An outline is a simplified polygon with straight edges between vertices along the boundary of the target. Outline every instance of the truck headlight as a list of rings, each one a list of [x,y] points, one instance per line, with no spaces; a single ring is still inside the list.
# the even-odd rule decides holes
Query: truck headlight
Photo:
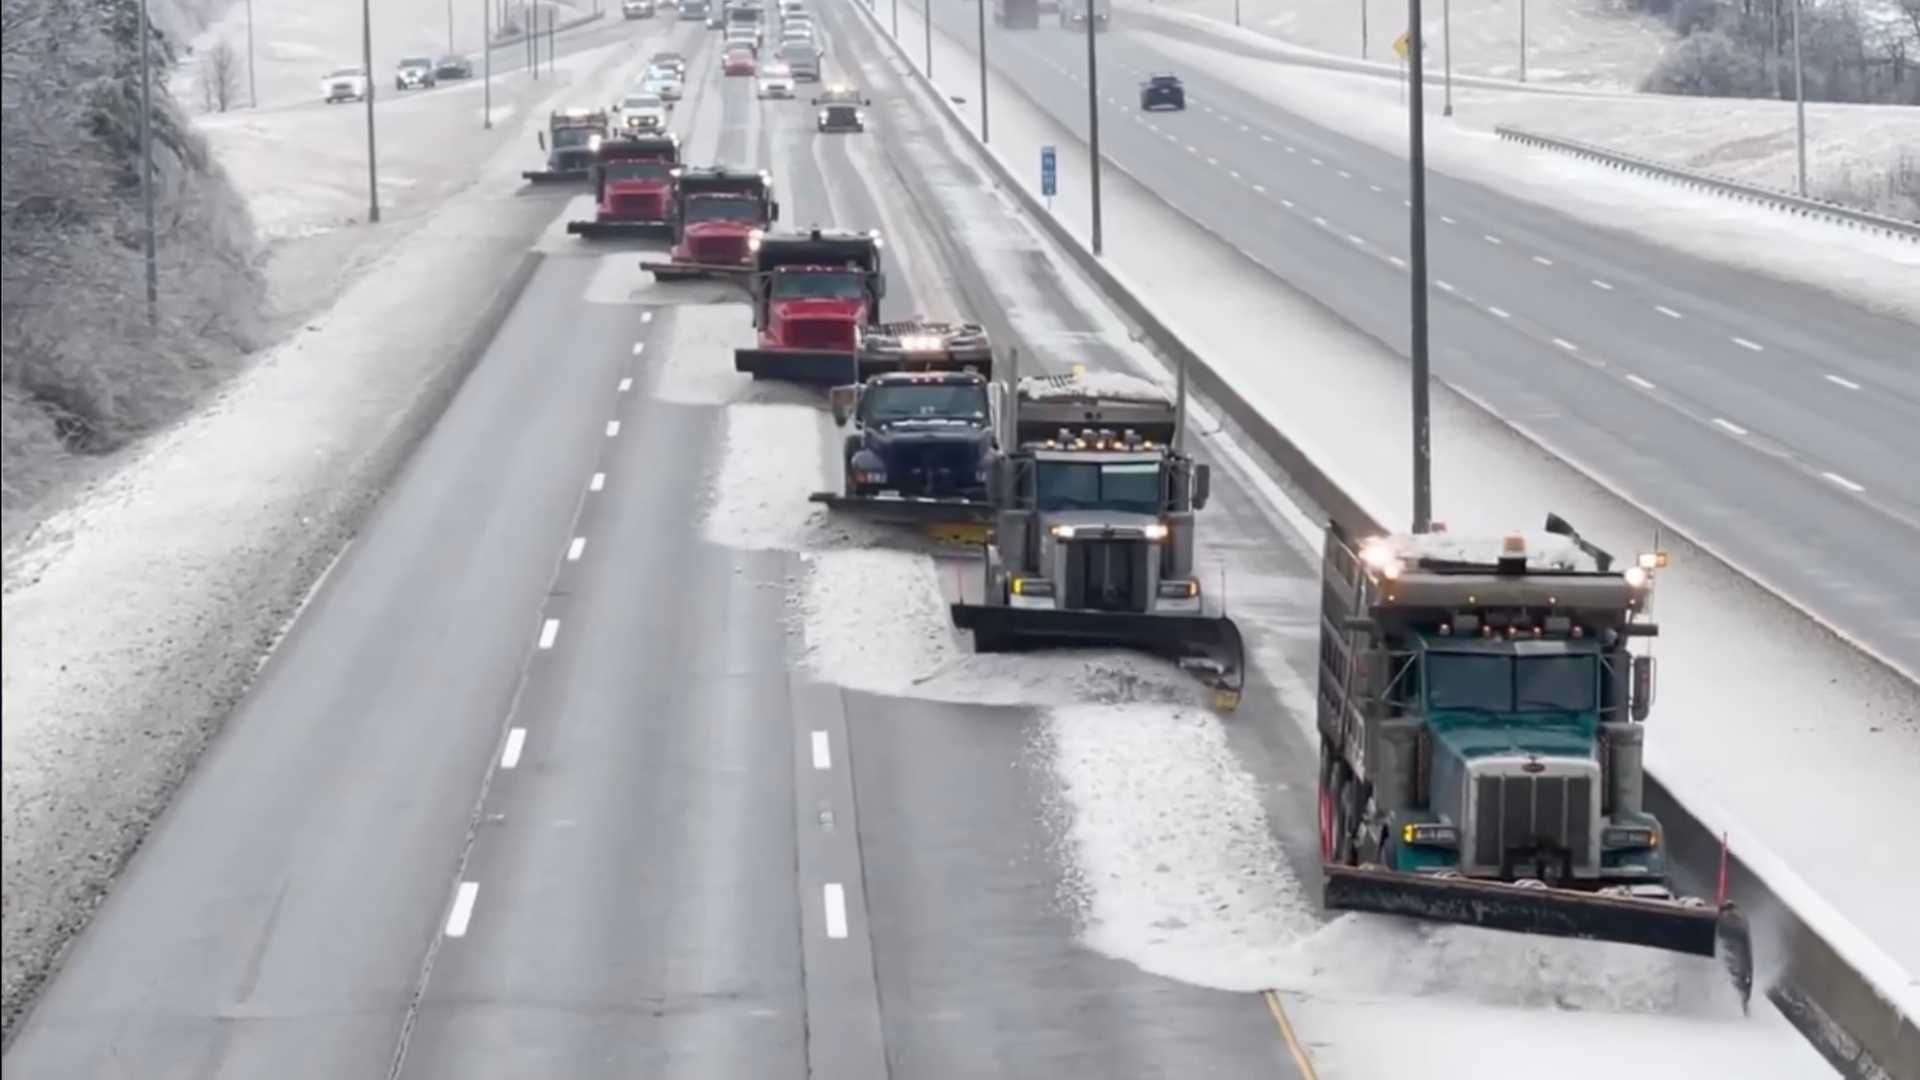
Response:
[[[942,349],[942,339],[935,335],[916,335],[911,334],[899,336],[898,341],[899,348],[903,351],[914,353],[937,352]]]
[[[1455,826],[1438,823],[1409,823],[1404,825],[1401,831],[1401,843],[1409,845],[1416,845],[1446,847],[1459,847],[1459,831]]]
[[[1161,522],[1144,526],[1143,533],[1146,539],[1152,541],[1164,540],[1168,535],[1169,531],[1167,526]]]
[[[1608,849],[1650,848],[1659,846],[1659,834],[1657,829],[1647,826],[1611,826],[1603,829],[1601,839],[1602,847]]]
[[[829,118],[828,111],[823,110],[818,113],[818,121],[823,124],[827,122]]]
[[[1076,526],[1068,525],[1055,525],[1050,528],[1050,533],[1054,538],[1059,539],[1069,540],[1073,539],[1076,533]]]

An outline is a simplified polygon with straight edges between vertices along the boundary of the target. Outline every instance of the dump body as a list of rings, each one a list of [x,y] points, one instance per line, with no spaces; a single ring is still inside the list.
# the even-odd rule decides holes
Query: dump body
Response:
[[[1681,902],[1668,889],[1661,823],[1643,808],[1642,749],[1653,684],[1652,660],[1631,652],[1632,641],[1658,633],[1648,618],[1656,556],[1622,567],[1552,516],[1546,532],[1485,538],[1427,534],[1354,540],[1332,527],[1324,550],[1317,725],[1322,738],[1320,801],[1328,905],[1529,932],[1597,938],[1712,955],[1726,921],[1714,907]]]
[[[1236,703],[1244,675],[1244,650],[1236,627],[1204,592],[1194,564],[1195,515],[1208,501],[1209,469],[1174,449],[1180,417],[1176,404],[1150,382],[1105,372],[1018,380],[1012,412],[1013,449],[998,457],[989,475],[995,522],[987,546],[983,602],[952,606],[956,625],[973,631],[977,651],[1068,645],[1123,645],[1165,655],[1202,674],[1228,708]]]
[[[757,348],[736,351],[736,370],[755,376],[831,387],[857,382],[857,356],[862,333],[879,323],[880,302],[885,290],[879,234],[815,229],[807,233],[761,236],[756,242],[754,283]]]
[[[679,138],[670,134],[605,138],[597,143],[592,174],[596,196],[596,215],[593,221],[569,221],[568,233],[588,238],[665,236],[671,231],[670,205],[674,170],[679,158]]]
[[[610,117],[604,109],[570,109],[550,113],[548,130],[541,142],[548,155],[545,169],[525,171],[522,178],[537,183],[583,181],[591,179],[595,153],[595,140],[606,138],[610,133]]]
[[[764,170],[741,170],[718,166],[707,168],[681,168],[675,176],[672,197],[670,262],[646,261],[640,265],[662,280],[701,276],[751,276],[755,266],[751,240],[777,220],[779,210],[771,174]]]

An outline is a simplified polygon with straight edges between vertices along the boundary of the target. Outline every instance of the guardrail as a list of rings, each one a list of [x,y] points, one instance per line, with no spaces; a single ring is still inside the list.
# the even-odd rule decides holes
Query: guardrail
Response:
[[[1495,128],[1496,135],[1505,140],[1566,153],[1624,171],[1657,177],[1700,190],[1806,217],[1860,229],[1920,244],[1920,223],[1880,215],[1839,204],[1721,178],[1594,145],[1502,125]]]
[[[1729,886],[1756,924],[1756,937],[1780,950],[1779,965],[1762,956],[1763,969],[1782,973],[1766,994],[1841,1074],[1851,1080],[1920,1080],[1920,1029],[1906,1013],[1770,887],[1760,874],[1735,854],[1728,859]],[[1367,509],[1294,442],[1274,426],[1171,329],[1143,298],[1085,246],[989,147],[980,142],[952,102],[922,74],[905,48],[884,31],[877,16],[862,4],[852,4],[879,39],[887,43],[912,80],[938,104],[940,116],[965,139],[997,181],[1100,288],[1106,299],[1137,325],[1154,349],[1173,361],[1186,363],[1194,392],[1211,402],[1241,435],[1253,442],[1298,489],[1343,527],[1360,534],[1386,531]],[[1649,773],[1648,808],[1662,815],[1671,855],[1682,868],[1682,885],[1710,894],[1720,852],[1718,836]]]

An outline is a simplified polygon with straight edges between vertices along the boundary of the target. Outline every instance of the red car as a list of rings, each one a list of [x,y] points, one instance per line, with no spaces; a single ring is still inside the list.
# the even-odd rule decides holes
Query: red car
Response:
[[[754,52],[746,48],[734,48],[727,51],[723,57],[723,73],[727,76],[751,76],[756,74],[757,65]]]

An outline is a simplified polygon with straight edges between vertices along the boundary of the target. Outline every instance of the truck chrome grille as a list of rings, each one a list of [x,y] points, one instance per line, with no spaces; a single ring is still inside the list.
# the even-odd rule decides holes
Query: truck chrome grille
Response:
[[[1067,588],[1064,606],[1072,609],[1143,613],[1149,610],[1147,561],[1148,545],[1144,540],[1075,540],[1064,543]]]
[[[785,322],[785,343],[791,347],[817,349],[841,349],[852,351],[855,346],[855,335],[853,322],[839,318],[823,319],[807,318],[797,318]]]
[[[747,242],[745,236],[725,236],[721,237],[689,237],[689,249],[694,261],[710,264],[729,263],[744,263],[747,258]]]
[[[1498,869],[1508,855],[1516,858],[1515,871],[1530,875],[1533,857],[1566,851],[1575,870],[1591,871],[1595,777],[1584,773],[1571,775],[1479,775],[1475,779],[1471,862],[1477,866]]]

